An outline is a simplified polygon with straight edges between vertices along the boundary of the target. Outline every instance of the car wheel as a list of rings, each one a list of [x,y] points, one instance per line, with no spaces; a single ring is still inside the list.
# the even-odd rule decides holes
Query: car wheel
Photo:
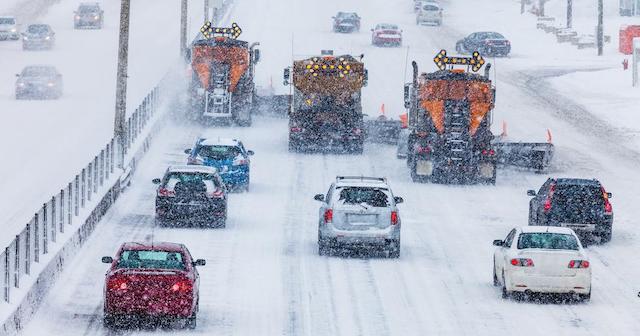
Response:
[[[581,302],[586,302],[590,301],[591,295],[591,290],[589,293],[585,294],[581,294],[579,298]]]
[[[612,230],[613,229],[609,228],[603,232],[599,234],[601,244],[602,243],[610,242],[612,237]]]
[[[510,297],[510,293],[507,291],[505,277],[504,278],[504,273],[503,271],[502,278],[502,297],[503,299],[507,299]]]
[[[195,329],[197,326],[197,316],[195,310],[191,316],[187,318],[186,323],[186,327],[189,329]]]
[[[116,321],[114,317],[109,315],[104,315],[103,318],[103,324],[104,328],[109,329],[114,329],[115,327],[115,321]]]
[[[331,250],[330,247],[328,240],[319,237],[318,240],[318,254],[321,256],[326,256],[330,255]]]
[[[400,240],[394,240],[389,243],[388,250],[389,254],[389,258],[399,258],[400,256]]]

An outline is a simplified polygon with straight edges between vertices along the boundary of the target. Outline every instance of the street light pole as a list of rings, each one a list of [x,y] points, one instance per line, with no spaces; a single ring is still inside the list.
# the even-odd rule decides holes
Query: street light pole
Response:
[[[208,15],[209,17],[209,0],[204,0],[204,21],[202,22],[206,22],[210,21]]]
[[[603,44],[604,40],[603,27],[603,0],[598,0],[598,20],[596,38],[597,45],[598,55],[599,56],[603,55]]]
[[[187,19],[188,7],[187,0],[181,0],[181,7],[180,38],[180,51],[182,57],[186,57],[187,41],[186,43],[187,37]]]
[[[127,79],[128,63],[129,26],[130,16],[130,0],[121,0],[120,25],[117,73],[116,100],[115,110],[114,131],[114,135],[116,139],[118,148],[118,152],[117,167],[124,168],[124,151],[127,141],[127,133],[125,128],[126,108]]]

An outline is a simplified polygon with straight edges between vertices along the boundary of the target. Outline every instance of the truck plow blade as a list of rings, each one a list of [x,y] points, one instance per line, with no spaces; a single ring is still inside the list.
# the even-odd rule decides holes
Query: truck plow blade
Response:
[[[517,143],[501,142],[497,142],[492,145],[496,148],[497,162],[504,165],[509,165],[533,169],[538,172],[543,172],[549,167],[554,153],[554,146],[550,143],[525,143],[521,142]]]
[[[401,122],[398,120],[365,120],[364,122],[366,138],[365,137],[366,141],[371,142],[377,143],[396,144],[398,140],[401,128]]]

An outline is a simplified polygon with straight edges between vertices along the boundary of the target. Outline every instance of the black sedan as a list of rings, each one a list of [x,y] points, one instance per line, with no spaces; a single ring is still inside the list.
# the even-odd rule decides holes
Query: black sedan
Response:
[[[456,43],[456,51],[461,54],[470,53],[477,51],[486,56],[508,56],[511,50],[511,42],[501,34],[496,32],[475,32]]]
[[[16,99],[34,98],[37,99],[56,99],[62,96],[63,89],[62,76],[56,69],[55,67],[47,65],[35,65],[25,67],[20,74],[15,74],[18,78],[16,84]]]
[[[22,35],[22,40],[23,50],[44,49],[50,49],[54,46],[55,42],[55,34],[51,27],[47,24],[30,24]]]

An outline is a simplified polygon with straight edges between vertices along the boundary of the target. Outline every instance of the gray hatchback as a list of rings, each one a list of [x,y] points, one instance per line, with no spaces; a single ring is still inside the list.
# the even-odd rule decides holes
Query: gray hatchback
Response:
[[[360,248],[368,252],[372,247],[381,248],[388,253],[389,257],[398,258],[400,254],[400,234],[401,222],[397,206],[404,201],[401,197],[394,197],[385,177],[361,177],[339,176],[331,185],[327,194],[317,194],[314,199],[322,202],[319,212],[318,242],[320,255],[329,255],[333,249],[341,247]]]

